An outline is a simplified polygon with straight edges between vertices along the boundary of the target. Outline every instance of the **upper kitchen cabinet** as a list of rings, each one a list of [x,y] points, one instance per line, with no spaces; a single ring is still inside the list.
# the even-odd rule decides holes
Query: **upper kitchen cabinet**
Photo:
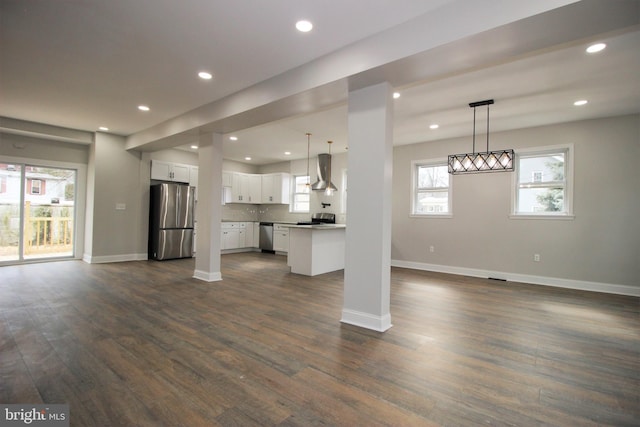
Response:
[[[260,175],[240,173],[232,173],[232,183],[231,190],[233,203],[244,203],[259,204],[261,201],[261,193],[262,183]]]
[[[185,183],[190,183],[190,166],[181,164],[172,163],[155,160],[152,160],[151,165],[151,180],[167,181]]]
[[[225,179],[231,179],[231,203],[268,204],[288,204],[290,199],[289,195],[290,175],[286,173],[258,174],[252,174],[233,172],[223,172],[223,186],[225,186]]]
[[[225,187],[232,187],[233,185],[233,175],[235,175],[231,172],[222,171],[222,186]]]
[[[289,190],[290,182],[290,175],[286,173],[274,173],[270,174],[266,174],[262,175],[262,204],[288,204],[290,199],[290,194]]]
[[[249,186],[248,190],[249,196],[249,203],[257,204],[261,203],[262,197],[262,176],[253,174],[249,176]]]
[[[248,174],[240,173],[233,173],[232,178],[232,203],[249,203],[249,178]]]

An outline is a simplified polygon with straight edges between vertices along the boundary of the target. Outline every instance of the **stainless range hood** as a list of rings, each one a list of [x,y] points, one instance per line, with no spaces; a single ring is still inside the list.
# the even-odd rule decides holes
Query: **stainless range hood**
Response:
[[[331,182],[331,154],[324,153],[318,155],[317,170],[317,180],[311,187],[312,190],[326,190],[328,187],[337,192],[337,188]]]

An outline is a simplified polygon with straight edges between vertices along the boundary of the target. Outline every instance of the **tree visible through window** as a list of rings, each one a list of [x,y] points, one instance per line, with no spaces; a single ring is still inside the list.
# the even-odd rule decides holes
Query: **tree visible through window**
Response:
[[[531,152],[517,155],[517,177],[515,214],[546,214],[553,215],[570,213],[568,203],[568,188],[567,177],[569,148],[558,149],[559,150]]]

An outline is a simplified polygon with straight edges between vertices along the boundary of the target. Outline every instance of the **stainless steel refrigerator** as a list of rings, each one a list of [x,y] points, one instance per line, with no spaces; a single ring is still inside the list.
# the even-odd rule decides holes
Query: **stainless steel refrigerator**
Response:
[[[193,253],[194,201],[194,188],[183,184],[164,183],[151,186],[150,197],[149,240],[149,258],[159,260],[192,257]]]

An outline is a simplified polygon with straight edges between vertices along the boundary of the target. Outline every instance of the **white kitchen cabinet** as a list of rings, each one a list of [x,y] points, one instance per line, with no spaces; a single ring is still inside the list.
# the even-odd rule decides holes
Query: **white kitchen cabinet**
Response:
[[[249,175],[242,173],[233,173],[232,180],[232,203],[249,203]]]
[[[155,160],[151,160],[151,179],[154,180],[190,183],[190,166],[188,165],[167,162]]]
[[[237,173],[233,172],[232,175],[232,203],[244,203],[261,204],[261,196],[262,184],[261,175],[253,174]]]
[[[233,185],[233,173],[224,171],[222,173],[222,186],[225,187],[232,187]]]
[[[289,250],[289,227],[279,224],[274,224],[273,237],[273,250],[277,252],[282,252],[287,253]]]
[[[236,172],[223,172],[223,187],[231,187],[231,195],[230,200],[225,198],[224,201],[228,203],[272,204],[288,204],[290,200],[290,175],[286,173],[258,174],[251,174]]]
[[[243,248],[247,247],[246,242],[246,229],[241,227],[238,231],[238,242],[236,248]]]
[[[252,222],[246,222],[244,228],[246,232],[245,231],[244,242],[244,246],[242,247],[249,248],[255,247],[254,246],[254,223]]]
[[[290,199],[290,175],[286,173],[273,173],[271,174],[266,174],[262,175],[262,204],[288,204]]]
[[[239,235],[240,237],[239,229],[221,229],[221,249],[234,249],[238,248],[239,242]]]
[[[221,250],[230,249],[236,249],[240,247],[240,230],[239,223],[235,222],[223,222],[221,225]]]
[[[249,199],[249,203],[257,204],[261,203],[262,195],[262,176],[255,174],[249,175],[248,191]]]

